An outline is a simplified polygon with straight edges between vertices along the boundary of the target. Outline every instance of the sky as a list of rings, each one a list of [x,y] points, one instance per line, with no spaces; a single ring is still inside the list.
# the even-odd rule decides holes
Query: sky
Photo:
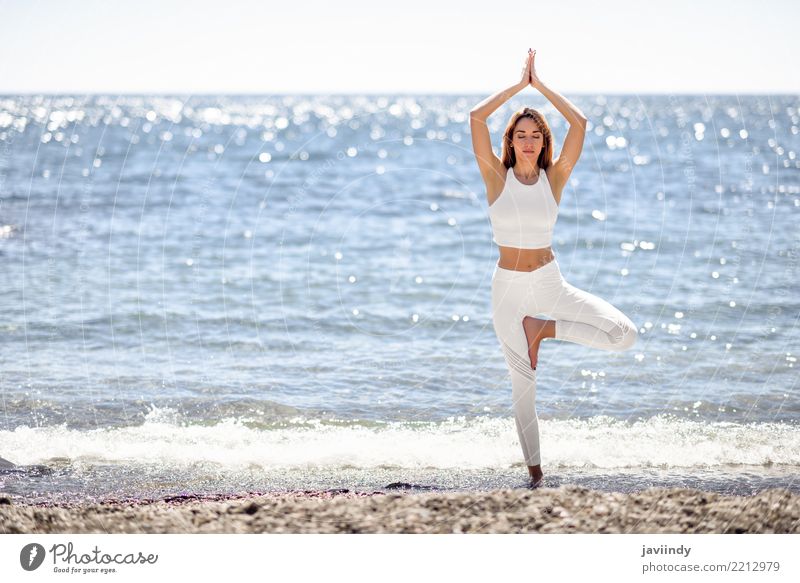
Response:
[[[800,93],[800,81],[796,58],[800,51],[800,3],[793,0],[683,0],[651,2],[644,0],[506,0],[499,2],[404,0],[390,3],[377,0],[229,0],[213,2],[206,0],[0,0],[4,24],[0,44],[0,93],[72,93],[283,94],[336,93],[399,94],[403,93],[489,94],[517,83],[529,47],[536,48],[537,74],[546,85],[562,93],[735,93]]]

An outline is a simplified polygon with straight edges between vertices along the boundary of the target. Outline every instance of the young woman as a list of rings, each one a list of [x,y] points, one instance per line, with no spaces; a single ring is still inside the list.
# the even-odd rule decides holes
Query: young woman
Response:
[[[577,107],[541,82],[535,71],[535,51],[529,50],[520,81],[481,102],[471,110],[470,122],[474,152],[486,187],[494,242],[498,245],[500,257],[493,274],[491,294],[493,325],[511,375],[513,407],[517,430],[533,488],[542,484],[538,420],[535,405],[537,359],[540,342],[548,337],[611,351],[628,350],[637,340],[637,328],[629,318],[608,302],[565,282],[550,245],[563,190],[582,150],[587,119]],[[503,134],[501,160],[494,154],[486,121],[490,114],[528,85],[540,91],[568,121],[569,126],[560,155],[554,161],[552,134],[543,114],[527,106],[513,114]],[[538,314],[547,315],[550,319],[537,319]]]

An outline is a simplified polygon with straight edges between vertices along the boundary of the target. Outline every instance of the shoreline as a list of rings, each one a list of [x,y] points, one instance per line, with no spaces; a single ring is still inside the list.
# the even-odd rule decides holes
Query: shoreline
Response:
[[[92,503],[17,503],[0,493],[0,533],[418,533],[800,533],[800,495],[779,487],[751,495],[737,496],[684,488],[652,488],[632,493],[604,492],[573,485],[564,485],[557,488],[507,489],[471,492],[356,492],[343,489],[231,494],[185,494],[157,499],[109,499]]]

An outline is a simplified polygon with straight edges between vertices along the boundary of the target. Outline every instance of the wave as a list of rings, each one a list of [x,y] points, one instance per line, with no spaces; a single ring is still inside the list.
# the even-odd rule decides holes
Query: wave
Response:
[[[21,426],[0,433],[0,455],[18,465],[48,464],[57,459],[75,464],[116,464],[143,463],[163,467],[184,467],[208,463],[231,469],[262,467],[266,469],[284,468],[435,469],[478,469],[507,468],[520,462],[521,454],[513,418],[453,417],[437,422],[392,422],[320,419],[299,415],[268,422],[240,417],[228,417],[212,423],[189,423],[174,409],[153,407],[141,425],[85,430],[71,429],[63,425],[40,427]],[[634,468],[694,468],[711,469],[715,467],[800,465],[800,425],[781,423],[758,423],[706,422],[660,415],[631,422],[604,416],[565,420],[539,420],[544,462],[548,467],[613,469]]]

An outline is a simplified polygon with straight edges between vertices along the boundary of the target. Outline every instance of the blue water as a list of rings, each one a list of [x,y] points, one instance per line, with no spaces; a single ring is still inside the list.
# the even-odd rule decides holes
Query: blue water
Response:
[[[485,96],[0,96],[0,455],[18,467],[0,472],[0,492],[29,501],[173,492],[343,487],[376,489],[398,480],[449,489],[523,485],[526,472],[512,419],[510,381],[491,322],[490,278],[499,254],[491,239],[485,191],[471,148],[468,110]],[[675,484],[746,493],[777,485],[800,491],[800,392],[798,388],[800,233],[800,96],[690,96],[584,95],[570,97],[591,120],[581,159],[564,191],[553,246],[566,280],[615,304],[639,326],[639,342],[630,352],[612,353],[547,339],[540,350],[537,393],[545,472],[552,484],[577,482],[612,491]],[[560,151],[567,124],[543,97],[517,96],[489,118],[495,149],[511,111],[528,104],[545,112]]]

